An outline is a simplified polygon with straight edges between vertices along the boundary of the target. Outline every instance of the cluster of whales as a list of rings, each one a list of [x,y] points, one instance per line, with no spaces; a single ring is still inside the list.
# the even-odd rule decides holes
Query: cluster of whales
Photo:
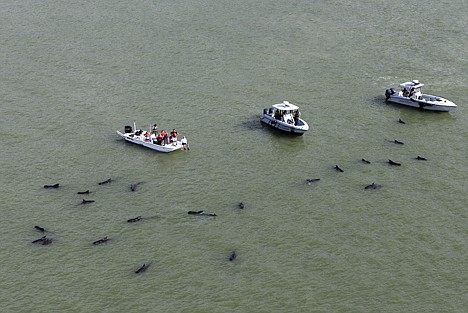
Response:
[[[202,209],[197,211],[187,211],[188,215],[194,216],[215,217],[218,215],[215,213],[204,212]],[[44,245],[48,245],[52,243],[54,239],[46,237],[48,235],[44,235],[40,238],[32,241],[33,244]],[[150,266],[152,262],[145,263],[137,268],[134,272],[138,274],[144,273]],[[366,190],[373,190],[382,188],[382,185],[373,182],[363,187]],[[106,236],[91,243],[94,245],[100,245],[109,242],[111,239]],[[234,261],[237,257],[237,251],[233,250],[227,257],[227,261]],[[130,185],[129,190],[134,193],[143,182],[138,182]],[[136,223],[142,221],[143,217],[141,216],[137,216],[127,220],[128,223]],[[309,178],[305,180],[307,184],[319,183],[320,179],[321,178]],[[60,187],[59,183],[42,186],[47,189],[57,189]],[[79,205],[85,205],[94,203],[96,200],[87,199],[83,199]],[[389,159],[387,163],[391,166],[401,166],[401,163]],[[110,178],[97,184],[99,185],[106,185],[114,181]],[[93,192],[89,190],[76,192],[80,195],[88,195]],[[38,226],[34,226],[34,228],[42,233],[48,232],[42,227]],[[335,164],[334,169],[343,174],[344,169]],[[237,209],[244,209],[245,205],[242,201],[237,204]],[[395,139],[392,142],[398,145],[404,145],[404,142]],[[369,160],[362,158],[360,161],[365,164],[372,164]],[[415,160],[427,161],[427,159],[418,155]],[[402,124],[406,124],[403,120],[399,119],[398,122]]]
[[[365,190],[372,189],[377,189],[382,188],[382,184],[377,184],[374,182],[370,184],[369,184],[364,187]],[[315,183],[320,181],[320,178],[309,178],[305,180],[307,184],[311,185],[309,184]],[[389,159],[387,163],[391,166],[401,166],[401,163],[393,161],[394,160]],[[404,145],[404,142],[394,139],[395,140],[389,141],[398,145]],[[341,173],[345,171],[340,167],[341,166],[336,165],[335,164],[334,169]],[[423,161],[427,161],[427,159],[418,155],[418,156],[414,158],[417,160]],[[362,157],[361,162],[365,164],[371,164],[371,161],[363,158]],[[405,124],[407,123],[400,119],[397,121],[401,124]]]
[[[41,237],[32,241],[33,244],[42,245],[48,245],[53,242],[53,238],[48,238],[46,234]],[[190,211],[186,212],[190,215],[197,216],[217,217],[217,213],[210,213],[200,210],[198,211]],[[144,273],[150,266],[153,262],[148,262],[150,263],[145,263],[139,267],[134,272],[138,274]],[[102,238],[92,242],[93,245],[98,245],[106,243],[112,240],[106,236]],[[130,185],[129,190],[134,193],[143,182],[138,182]],[[143,217],[141,216],[137,216],[127,220],[128,223],[136,223],[142,221]],[[237,251],[233,250],[226,259],[229,261],[234,261],[237,257]],[[42,186],[46,189],[58,189],[61,185],[58,183]],[[79,205],[83,205],[90,204],[95,202],[95,200],[86,199],[82,199]],[[34,229],[44,234],[49,233],[45,228],[35,225]],[[106,180],[98,183],[98,185],[105,185],[109,184],[114,181],[110,178]],[[81,195],[88,195],[93,192],[89,190],[76,192]],[[244,209],[246,205],[242,202],[239,202],[236,207],[240,209]],[[150,217],[146,217],[149,219]]]

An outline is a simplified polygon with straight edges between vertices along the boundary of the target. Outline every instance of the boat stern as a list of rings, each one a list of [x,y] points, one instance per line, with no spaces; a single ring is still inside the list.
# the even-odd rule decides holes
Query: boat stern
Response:
[[[385,95],[387,100],[393,95],[397,92],[396,91],[395,88],[389,88],[391,89],[387,89],[385,92]]]

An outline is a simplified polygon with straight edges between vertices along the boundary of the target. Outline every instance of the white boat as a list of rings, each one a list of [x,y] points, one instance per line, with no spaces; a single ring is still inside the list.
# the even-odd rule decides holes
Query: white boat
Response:
[[[164,138],[164,134],[160,137],[161,133],[158,133],[156,124],[152,127],[151,131],[147,131],[136,128],[134,123],[134,127],[128,126],[124,126],[124,133],[116,131],[118,135],[126,140],[126,141],[149,148],[157,151],[166,153],[188,148],[188,144],[186,138],[184,137],[179,141],[176,136],[174,140],[169,140],[169,137]]]
[[[302,119],[300,117],[301,114],[299,110],[299,107],[284,100],[282,103],[272,105],[272,106],[263,110],[263,114],[261,118],[261,122],[283,131],[299,135],[303,135],[309,128],[308,124]]]
[[[420,88],[425,85],[416,80],[411,81],[413,82],[406,82],[399,85],[401,90],[397,91],[393,88],[387,89],[385,93],[387,101],[418,108],[426,110],[439,111],[444,111],[446,112],[454,110],[457,106],[456,104],[444,98],[438,96],[427,94],[422,93]]]

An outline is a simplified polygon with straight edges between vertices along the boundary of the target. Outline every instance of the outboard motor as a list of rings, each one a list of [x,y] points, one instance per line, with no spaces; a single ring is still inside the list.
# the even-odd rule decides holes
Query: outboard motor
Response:
[[[127,133],[132,133],[133,131],[132,126],[128,126],[128,125],[124,127],[124,132]]]
[[[396,93],[396,90],[393,88],[389,88],[391,89],[387,89],[385,92],[385,94],[387,101],[390,97],[390,96]]]
[[[271,116],[274,112],[274,108],[269,108],[269,114],[271,114]]]
[[[268,108],[264,108],[263,112],[264,116],[266,114],[268,114]]]

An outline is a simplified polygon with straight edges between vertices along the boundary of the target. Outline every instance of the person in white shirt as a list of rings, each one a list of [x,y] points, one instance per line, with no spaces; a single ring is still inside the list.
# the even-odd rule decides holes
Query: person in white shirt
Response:
[[[182,146],[184,147],[184,151],[185,149],[190,150],[187,140],[185,136],[183,136],[181,140]]]

